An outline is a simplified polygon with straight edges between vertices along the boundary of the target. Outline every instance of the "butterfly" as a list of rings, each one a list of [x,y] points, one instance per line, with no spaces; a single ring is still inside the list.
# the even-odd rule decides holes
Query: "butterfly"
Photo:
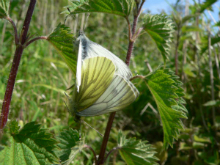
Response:
[[[81,33],[77,40],[79,41],[79,47],[77,63],[76,80],[76,85],[73,92],[73,95],[70,101],[70,111],[73,116],[95,116],[104,114],[116,111],[121,110],[126,107],[133,102],[138,97],[139,93],[137,89],[129,80],[132,76],[131,72],[127,65],[119,58],[115,55],[103,47],[91,41],[82,33]]]

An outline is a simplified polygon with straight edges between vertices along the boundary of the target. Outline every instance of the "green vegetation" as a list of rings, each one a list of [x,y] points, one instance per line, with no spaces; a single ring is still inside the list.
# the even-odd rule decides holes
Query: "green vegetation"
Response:
[[[119,165],[123,164],[136,165],[141,164],[192,165],[216,165],[220,163],[219,157],[220,149],[220,70],[219,66],[220,52],[219,22],[213,23],[204,12],[211,9],[217,0],[207,0],[200,4],[196,2],[188,7],[182,6],[179,0],[173,5],[171,14],[162,13],[158,15],[153,15],[149,12],[140,13],[143,3],[149,3],[142,0],[67,0],[57,1],[53,0],[37,1],[35,7],[28,32],[23,26],[27,10],[31,10],[27,1],[7,0],[0,0],[0,104],[2,108],[2,113],[0,121],[1,128],[0,165],[41,164],[57,164],[61,163],[72,164],[115,164]],[[132,83],[136,86],[140,93],[136,101],[123,110],[116,112],[106,149],[103,150],[103,136],[109,119],[110,114],[93,117],[84,117],[79,130],[77,130],[79,123],[75,122],[66,105],[68,99],[65,93],[72,94],[73,90],[69,87],[75,84],[75,77],[77,61],[78,45],[77,39],[78,33],[82,28],[88,38],[108,49],[128,64],[133,74]],[[12,88],[7,88],[9,76],[13,61],[14,55],[19,50],[23,50],[18,70],[10,106],[10,111],[8,119],[3,115],[7,108],[4,104],[5,91]],[[138,26],[133,26],[136,19]],[[13,24],[17,27],[17,34]],[[30,4],[36,1],[31,0]]]

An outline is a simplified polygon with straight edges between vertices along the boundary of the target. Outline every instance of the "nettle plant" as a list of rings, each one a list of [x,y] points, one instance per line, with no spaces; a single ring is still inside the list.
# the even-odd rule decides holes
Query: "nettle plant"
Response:
[[[99,71],[100,63],[102,63],[104,68],[106,60],[111,66],[116,67],[117,72],[122,72],[128,68],[134,44],[140,35],[149,35],[155,43],[163,58],[164,62],[168,59],[173,30],[173,25],[170,19],[165,15],[145,15],[141,22],[138,21],[145,0],[75,0],[71,1],[71,5],[67,7],[65,12],[69,15],[98,12],[97,13],[113,14],[124,18],[127,23],[128,31],[128,44],[126,60],[121,66],[116,64],[120,59],[113,55],[109,57],[110,52],[100,46],[93,49],[98,53],[90,58],[83,59],[87,49],[83,50],[86,46],[83,39],[79,39],[79,46],[78,63],[77,56],[73,50],[73,44],[76,40],[77,33],[73,35],[65,24],[59,24],[52,33],[47,36],[42,36],[31,38],[28,34],[32,16],[35,6],[37,0],[30,0],[29,7],[24,21],[22,30],[19,33],[15,24],[9,14],[10,0],[0,0],[0,18],[8,20],[11,24],[14,30],[14,36],[16,48],[3,103],[0,121],[1,137],[8,118],[10,105],[14,86],[18,69],[24,49],[37,40],[45,40],[52,44],[62,57],[74,75],[81,81],[81,74],[79,70],[86,76],[91,76],[89,71],[93,69],[94,73]],[[92,157],[92,163],[98,165],[111,162],[116,163],[117,152],[126,163],[131,165],[156,164],[158,160],[155,156],[155,151],[151,144],[146,141],[137,140],[134,138],[126,138],[123,133],[119,130],[117,143],[111,151],[106,151],[106,148],[115,114],[121,108],[112,110],[109,119],[98,155],[90,145],[85,143],[85,136],[80,137],[78,131],[71,129],[65,130],[54,138],[52,134],[35,122],[26,123],[21,129],[17,121],[12,121],[8,124],[10,135],[8,146],[3,146],[0,153],[0,164],[20,164],[25,165],[36,164],[73,164],[77,163],[77,153],[84,152],[84,148],[90,150]],[[128,88],[128,91],[132,89],[131,96],[126,98],[131,102],[135,100],[134,93],[138,96],[138,91],[131,82],[133,79],[140,78],[146,84],[155,100],[160,116],[164,133],[164,149],[167,149],[169,145],[172,147],[174,139],[178,139],[179,130],[184,128],[180,118],[186,118],[187,111],[183,104],[185,103],[183,99],[184,93],[177,75],[164,65],[147,75],[123,78],[123,73],[119,77]],[[87,101],[93,99],[93,102],[85,103],[82,101],[78,107],[78,102],[82,96],[78,96],[85,94],[91,86],[82,81],[80,83],[76,78],[76,83],[74,101],[73,107],[70,106],[70,111],[77,116],[94,116],[93,108],[89,108],[97,100],[88,96]],[[92,76],[97,85],[103,80],[98,76]],[[89,65],[89,69],[82,69],[86,64]],[[88,115],[84,111],[86,109],[93,115]],[[117,99],[117,104],[122,105],[121,100]],[[91,46],[97,45],[88,40]],[[101,114],[109,112],[106,108]],[[104,87],[100,93],[106,92]],[[114,160],[111,160],[111,155],[114,155]],[[108,68],[103,71],[110,72]],[[81,87],[86,90],[80,91]],[[120,94],[120,89],[116,97]],[[73,109],[78,108],[78,110]]]

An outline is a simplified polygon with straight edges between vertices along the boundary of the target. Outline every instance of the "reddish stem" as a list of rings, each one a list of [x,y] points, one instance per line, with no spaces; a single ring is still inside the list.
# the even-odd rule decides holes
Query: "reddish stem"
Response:
[[[14,87],[15,82],[19,65],[20,64],[20,60],[24,49],[23,45],[26,41],[27,36],[28,32],[29,26],[32,16],[36,2],[36,0],[31,0],[29,6],[26,16],[23,26],[21,35],[20,42],[22,44],[18,44],[16,48],[12,65],[8,81],[7,85],[4,99],[2,107],[2,110],[0,118],[0,132],[4,128],[8,119],[9,110],[10,108],[10,104]],[[16,43],[16,38],[15,40]],[[16,33],[15,36],[16,37]]]
[[[35,38],[34,38],[26,43],[25,46],[26,47],[35,41],[42,39],[48,40],[46,39],[49,37],[45,36],[40,36]]]
[[[104,163],[104,159],[107,143],[109,138],[110,132],[113,122],[116,112],[112,112],[114,113],[111,113],[109,118],[107,126],[105,132],[101,147],[98,161],[98,165],[100,165]]]

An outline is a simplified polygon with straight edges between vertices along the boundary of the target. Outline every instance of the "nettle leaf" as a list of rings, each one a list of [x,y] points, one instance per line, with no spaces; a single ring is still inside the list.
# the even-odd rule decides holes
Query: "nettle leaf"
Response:
[[[167,60],[170,53],[170,44],[171,42],[173,29],[174,27],[170,19],[165,15],[153,15],[147,14],[145,18],[144,19],[143,27],[144,29],[151,37],[155,42],[164,59],[165,62],[166,58]]]
[[[29,164],[36,165],[44,165],[54,163],[58,163],[58,159],[53,151],[57,148],[56,145],[57,142],[52,138],[52,134],[48,133],[43,129],[41,129],[39,124],[34,123],[36,122],[31,122],[27,124],[16,134],[10,134],[12,135],[9,140],[10,144],[3,149],[0,153],[0,164],[15,165],[31,165]],[[15,130],[17,130],[14,128],[18,128],[18,124],[16,127],[13,122],[12,126],[10,123],[10,129]]]
[[[0,0],[0,18],[3,18],[8,16],[9,8],[10,4],[10,0]]]
[[[67,8],[71,11],[66,12],[68,11],[64,12],[67,14],[72,14],[92,12],[99,12],[113,14],[118,15],[124,17],[128,17],[132,11],[134,7],[134,0],[79,0],[81,1],[76,0],[72,0],[72,4]]]
[[[58,146],[61,150],[58,153],[59,157],[62,163],[63,162],[64,162],[68,160],[71,153],[71,149],[76,146],[77,142],[79,142],[79,133],[75,130],[69,129],[71,130],[66,130],[60,133],[59,137],[58,135],[59,142]]]
[[[73,73],[75,76],[76,70],[77,57],[76,54],[74,52],[73,48],[75,39],[71,33],[69,28],[64,25],[60,24],[59,24],[53,32],[49,35],[47,40],[52,44],[62,57],[66,63]]]
[[[181,87],[182,83],[178,80],[178,76],[177,76],[171,71],[167,69],[163,70],[158,70],[154,72],[150,75],[146,77],[146,79],[147,85],[153,96],[156,102],[160,115],[163,126],[164,138],[164,147],[167,148],[169,144],[172,148],[174,138],[177,139],[179,134],[179,130],[184,128],[181,120],[179,119],[183,118],[187,118],[186,114],[187,112],[186,108],[184,106],[185,102],[183,98],[182,98],[184,95],[184,91]]]
[[[148,144],[147,145],[147,141],[143,141],[137,140],[134,138],[126,139],[126,137],[122,134],[121,130],[118,135],[118,150],[121,156],[128,165],[157,165],[156,161],[158,161],[158,158],[155,157],[156,152],[155,151],[152,145]]]

